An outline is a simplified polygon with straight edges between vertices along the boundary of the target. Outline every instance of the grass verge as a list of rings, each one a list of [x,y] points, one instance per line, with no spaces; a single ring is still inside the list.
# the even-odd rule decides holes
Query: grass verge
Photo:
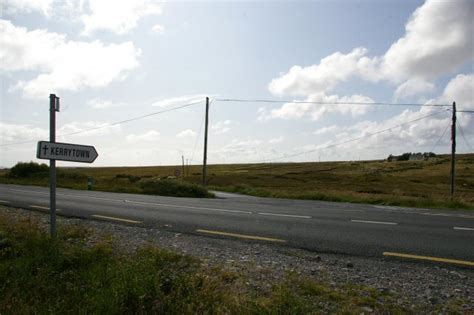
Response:
[[[150,247],[143,248],[134,253],[116,254],[109,243],[98,241],[92,244],[87,239],[90,232],[80,227],[61,229],[57,240],[51,240],[34,221],[15,222],[0,213],[0,314],[48,313],[52,314],[67,313],[108,313],[209,314],[288,314],[331,313],[345,314],[367,312],[400,314],[421,312],[433,310],[441,306],[417,305],[409,309],[396,304],[397,297],[363,286],[349,284],[338,286],[311,279],[305,279],[295,274],[289,274],[284,281],[271,284],[271,289],[261,292],[247,285],[247,279],[242,275],[228,272],[216,267],[203,267],[197,259]],[[449,311],[458,311],[458,303],[450,303]]]
[[[451,209],[455,209],[474,210],[472,203],[466,202],[462,199],[458,198],[451,199],[447,198],[430,198],[432,197],[419,198],[394,194],[379,194],[375,195],[368,193],[358,193],[334,191],[312,191],[296,192],[281,190],[267,190],[263,188],[256,188],[243,184],[239,185],[225,186],[210,186],[209,189],[242,194],[260,197],[281,198],[288,199],[313,200],[336,202],[342,202],[368,204],[407,207],[428,208]]]

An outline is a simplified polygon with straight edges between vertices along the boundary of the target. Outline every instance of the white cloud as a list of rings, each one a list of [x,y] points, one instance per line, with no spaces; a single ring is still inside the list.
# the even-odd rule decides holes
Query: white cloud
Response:
[[[158,24],[154,25],[152,28],[152,32],[156,33],[157,34],[162,34],[164,31],[165,30],[163,26]]]
[[[182,131],[177,134],[177,137],[194,137],[198,134],[196,132],[190,129],[187,129]]]
[[[396,100],[423,93],[430,92],[434,91],[435,87],[434,84],[423,79],[418,78],[414,78],[404,82],[403,84],[399,85],[394,94]]]
[[[273,138],[269,140],[269,144],[275,144],[280,143],[284,141],[284,137],[280,137],[276,138]]]
[[[160,133],[154,130],[149,130],[149,131],[143,134],[138,135],[132,134],[128,135],[126,138],[128,142],[133,142],[131,143],[140,142],[152,142],[158,140]]]
[[[388,50],[384,56],[383,65],[383,70],[386,76],[397,81],[412,77],[433,78],[453,71],[473,58],[474,37],[472,25],[474,2],[470,0],[459,0],[447,1],[429,0],[416,10],[412,15],[405,27],[406,32],[404,36],[394,43]]]
[[[40,128],[27,124],[9,124],[0,122],[0,136],[2,144],[19,142],[33,140],[46,140],[50,134],[47,130]]]
[[[152,104],[152,106],[165,107],[171,107],[178,106],[201,101],[205,101],[205,98],[209,96],[210,95],[199,94],[195,94],[197,95],[178,96],[180,97],[169,98],[158,101]]]
[[[254,139],[247,139],[243,140],[237,139],[233,139],[231,142],[223,146],[216,150],[213,150],[211,156],[215,157],[218,160],[224,160],[231,159],[237,161],[248,161],[257,158],[261,158],[262,151],[261,144],[262,146],[262,141]]]
[[[264,109],[259,109],[259,121],[275,118],[288,119],[299,119],[308,116],[313,120],[317,120],[327,114],[332,113],[350,114],[353,116],[359,116],[364,114],[370,109],[369,106],[351,105],[350,103],[370,103],[374,101],[370,98],[362,95],[356,95],[339,97],[338,95],[326,95],[323,93],[316,93],[311,95],[303,102],[285,103],[281,108],[274,109],[269,112]],[[348,103],[350,104],[336,104],[334,103]]]
[[[437,152],[446,152],[441,150],[444,145],[445,151],[450,142],[449,127],[451,123],[451,113],[438,107],[423,107],[418,110],[406,110],[390,118],[379,121],[363,121],[351,126],[343,126],[335,125],[318,129],[314,134],[332,134],[332,139],[317,145],[311,145],[305,148],[301,148],[298,152],[320,149],[328,155],[337,152],[371,151],[375,148],[382,148],[386,154],[399,154],[405,152],[411,152],[430,151],[438,141]],[[464,109],[469,110],[473,109],[474,74],[459,74],[448,83],[443,92],[439,97],[430,101],[429,103],[442,103],[449,104],[455,100],[460,104],[465,104]],[[458,113],[458,121],[464,131],[465,136],[474,136],[474,131],[471,115],[465,115]],[[358,138],[362,139],[353,142],[343,143],[349,140]],[[325,147],[337,145],[332,151]],[[462,143],[461,136],[458,136],[458,142]],[[431,116],[417,121],[415,120],[427,116]],[[445,130],[444,138],[440,138]]]
[[[224,121],[220,121],[211,126],[211,130],[213,130],[215,134],[223,134],[231,130],[231,126],[236,124],[234,122],[230,120],[226,120]]]
[[[372,57],[367,56],[368,50],[362,47],[356,48],[347,54],[336,52],[320,60],[319,64],[303,67],[296,65],[290,68],[289,71],[272,80],[268,87],[270,92],[279,96],[289,95],[309,98],[313,95],[324,95],[333,90],[339,85],[352,79],[357,78],[372,82],[387,81],[393,84],[400,84],[395,93],[395,98],[402,98],[434,90],[434,85],[430,81],[441,75],[448,74],[470,61],[474,59],[473,49],[474,45],[474,33],[472,29],[472,13],[474,9],[474,2],[467,0],[444,1],[428,0],[414,12],[406,25],[405,35],[391,45],[384,55]],[[308,113],[316,119],[329,110],[323,107],[315,111],[313,106],[289,103],[284,105],[279,109],[272,111],[266,118],[302,118]],[[345,112],[355,114],[353,110]]]
[[[89,0],[90,14],[85,14],[81,16],[81,19],[84,24],[84,35],[89,35],[94,32],[100,30],[104,30],[113,32],[117,34],[124,34],[128,33],[135,28],[140,19],[148,15],[156,15],[162,13],[161,4],[146,0]]]
[[[336,125],[331,125],[333,126],[327,126],[320,128],[314,132],[313,133],[314,135],[318,135],[331,134],[336,133],[339,129],[340,131],[340,127]]]
[[[23,91],[24,96],[31,98],[45,98],[49,93],[67,90],[74,91],[89,87],[96,88],[106,86],[116,80],[124,80],[130,71],[139,66],[137,58],[142,53],[130,42],[119,44],[105,44],[97,40],[90,42],[70,41],[66,40],[66,36],[44,30],[36,30],[30,31],[22,27],[16,27],[8,20],[0,20],[0,70],[9,72],[27,70],[41,72],[36,78],[28,81],[20,81],[14,86],[9,91],[19,90]]]
[[[82,35],[90,35],[98,31],[109,31],[120,35],[128,33],[136,27],[141,18],[151,15],[160,15],[162,12],[162,4],[151,0],[46,0],[3,0],[0,4],[1,11],[7,14],[14,15],[21,13],[31,13],[36,12],[42,14],[46,17],[51,19],[66,18],[81,21],[84,26]],[[154,31],[158,31],[157,27]]]
[[[445,103],[450,104],[454,101],[456,101],[458,108],[468,110],[474,110],[474,74],[459,74],[449,82],[445,88],[442,96],[441,96],[439,101]]]
[[[104,109],[116,107],[120,107],[126,105],[123,103],[116,103],[108,100],[96,99],[92,99],[87,102],[87,106],[92,108],[95,109]]]
[[[357,75],[362,75],[368,78],[374,75],[370,69],[375,62],[366,57],[367,49],[361,47],[353,49],[350,53],[346,54],[338,52],[332,54],[322,59],[319,64],[306,67],[294,66],[286,73],[277,78],[272,80],[268,87],[270,92],[276,95],[281,95],[304,96],[315,93],[326,92],[333,90],[339,83],[344,82]]]
[[[96,121],[90,121],[88,122],[71,122],[64,125],[60,127],[57,131],[57,136],[60,137],[71,137],[74,135],[68,136],[64,135],[75,133],[79,133],[76,135],[74,137],[80,136],[80,137],[103,136],[113,134],[117,134],[123,130],[120,125],[109,126],[109,123],[107,123]]]
[[[35,12],[39,12],[46,16],[50,15],[52,7],[53,0],[2,0],[0,3],[0,11],[9,14],[17,14],[20,12],[24,12],[28,13]]]

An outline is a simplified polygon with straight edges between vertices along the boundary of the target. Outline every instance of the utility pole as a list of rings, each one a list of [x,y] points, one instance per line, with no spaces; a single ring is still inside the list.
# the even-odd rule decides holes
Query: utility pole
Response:
[[[457,103],[453,102],[452,114],[452,118],[451,139],[452,143],[451,150],[451,178],[450,193],[452,199],[454,197],[455,185],[455,163],[456,141],[456,104]]]
[[[186,177],[189,177],[189,162],[187,157],[186,160]]]
[[[206,97],[206,104],[205,121],[205,125],[204,144],[204,148],[203,167],[203,186],[206,186],[207,180],[207,152],[208,132],[208,126],[209,106],[209,97]]]
[[[184,159],[184,155],[182,155],[182,179],[186,178],[185,177],[185,168]]]
[[[50,221],[50,232],[52,238],[56,238],[56,176],[56,160],[50,158]],[[55,144],[56,132],[56,111],[59,111],[59,98],[54,94],[50,94],[49,99],[50,97],[50,142]]]

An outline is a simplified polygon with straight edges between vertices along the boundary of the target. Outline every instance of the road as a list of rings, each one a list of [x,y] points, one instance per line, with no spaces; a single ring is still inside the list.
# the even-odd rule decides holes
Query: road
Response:
[[[418,255],[417,259],[439,260],[474,267],[474,211],[431,210],[329,202],[262,198],[220,194],[221,198],[207,199],[178,198],[78,190],[58,189],[57,194],[58,215],[71,216],[149,227],[157,227],[179,232],[219,237],[237,238],[249,241],[260,241],[315,251],[377,257],[404,257],[404,255]],[[27,209],[47,211],[49,206],[49,189],[42,187],[7,185],[0,185],[0,204]]]

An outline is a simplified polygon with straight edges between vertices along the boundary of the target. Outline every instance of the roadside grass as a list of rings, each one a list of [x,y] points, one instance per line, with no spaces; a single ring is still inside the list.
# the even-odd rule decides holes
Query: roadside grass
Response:
[[[110,242],[99,240],[92,244],[88,240],[91,232],[81,227],[60,229],[57,240],[51,240],[33,220],[15,222],[0,213],[0,314],[47,313],[51,314],[74,313],[108,313],[209,314],[305,314],[324,313],[349,314],[367,312],[399,314],[426,312],[443,306],[419,304],[409,310],[396,304],[397,296],[367,287],[353,284],[335,285],[322,280],[304,278],[294,273],[289,273],[284,281],[272,283],[269,290],[258,289],[248,285],[245,276],[216,267],[204,267],[198,259],[151,247],[145,247],[128,254],[114,252]],[[453,312],[461,310],[458,303],[452,303],[447,310]]]
[[[428,161],[400,161],[396,162],[374,161],[302,163],[242,164],[212,165],[208,166],[208,189],[240,193],[256,196],[361,203],[413,207],[464,209],[474,209],[474,154],[465,154],[456,156],[456,183],[455,198],[451,199],[449,192],[450,182],[450,157],[442,155]],[[87,189],[87,176],[94,178],[94,190],[118,192],[143,193],[140,183],[153,178],[166,178],[172,176],[176,170],[182,168],[177,166],[162,166],[158,167],[136,167],[60,168],[61,177],[58,174],[58,186],[76,189]],[[17,179],[5,177],[6,171],[0,172],[0,183],[29,184],[47,186],[48,178]],[[181,182],[200,184],[202,180],[202,166],[194,165],[188,168],[184,180],[176,179]]]

